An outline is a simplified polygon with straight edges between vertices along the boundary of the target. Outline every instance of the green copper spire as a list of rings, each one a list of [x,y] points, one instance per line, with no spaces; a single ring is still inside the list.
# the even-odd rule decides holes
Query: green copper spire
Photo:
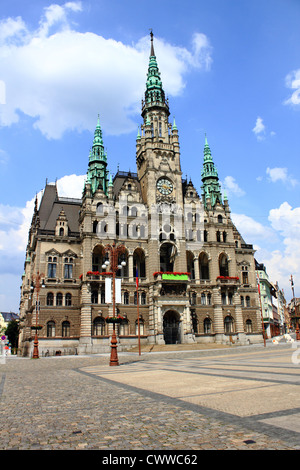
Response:
[[[102,135],[102,130],[100,126],[100,120],[98,115],[97,125],[95,130],[94,135],[93,145],[89,155],[89,164],[87,174],[87,182],[91,184],[92,195],[96,190],[101,189],[107,194],[107,188],[108,184],[107,173],[106,166],[107,168],[107,156],[104,150]]]
[[[218,173],[213,161],[210,148],[208,144],[206,136],[205,135],[204,158],[203,169],[201,174],[202,182],[202,196],[205,207],[207,206],[208,199],[210,199],[210,203],[213,208],[217,202],[222,203],[221,189],[218,176]]]
[[[162,85],[162,83],[158,66],[154,50],[153,39],[153,33],[151,30],[151,46],[149,62],[147,78],[146,86],[145,99],[145,103],[148,104],[157,102],[160,103],[165,104],[165,94]]]

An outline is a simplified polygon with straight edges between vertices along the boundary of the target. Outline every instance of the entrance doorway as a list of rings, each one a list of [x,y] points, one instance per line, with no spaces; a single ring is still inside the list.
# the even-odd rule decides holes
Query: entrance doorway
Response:
[[[163,328],[164,338],[165,344],[178,344],[181,342],[180,337],[180,316],[177,311],[170,310],[165,313],[163,319]]]

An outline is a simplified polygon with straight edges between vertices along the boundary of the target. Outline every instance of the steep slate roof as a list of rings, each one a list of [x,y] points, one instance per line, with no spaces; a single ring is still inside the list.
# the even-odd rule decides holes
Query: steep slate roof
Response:
[[[45,230],[55,230],[56,221],[62,209],[64,210],[68,223],[71,232],[79,232],[79,226],[78,219],[79,213],[81,206],[81,199],[59,198],[57,193],[57,189],[55,185],[51,185],[47,184],[45,188],[44,192],[38,213],[39,213],[40,225],[40,229]]]

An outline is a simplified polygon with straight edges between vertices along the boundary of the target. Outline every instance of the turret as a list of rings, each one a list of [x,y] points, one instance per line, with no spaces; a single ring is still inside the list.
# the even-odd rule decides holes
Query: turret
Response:
[[[91,187],[92,196],[98,189],[102,190],[107,195],[108,184],[107,169],[107,156],[104,150],[102,135],[102,131],[100,126],[99,115],[98,118],[97,125],[95,130],[94,135],[93,145],[89,155],[89,164],[87,174],[87,182]]]
[[[205,208],[209,205],[213,208],[217,202],[222,203],[221,189],[218,176],[218,173],[213,161],[210,148],[208,144],[206,136],[205,136],[204,159],[203,165],[203,169],[201,175],[202,183],[202,197]]]

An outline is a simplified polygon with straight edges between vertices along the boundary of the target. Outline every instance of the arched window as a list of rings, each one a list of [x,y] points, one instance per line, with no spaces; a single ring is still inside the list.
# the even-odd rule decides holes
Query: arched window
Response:
[[[69,293],[68,292],[65,296],[65,305],[67,306],[71,306],[72,304],[72,295]]]
[[[195,278],[194,261],[194,256],[192,252],[188,251],[186,252],[187,264],[187,271],[191,273],[190,279],[191,278],[193,281]]]
[[[177,250],[175,245],[170,243],[163,243],[160,248],[160,271],[167,272],[173,272],[173,268]]]
[[[124,298],[123,296],[124,300],[124,305],[128,305],[129,303],[129,294],[126,290],[124,293]]]
[[[137,215],[137,209],[134,205],[132,208],[131,206],[131,216],[136,217]]]
[[[127,206],[123,206],[123,210],[122,212],[123,216],[128,216],[129,214],[129,207]]]
[[[102,245],[98,245],[94,248],[92,256],[92,271],[97,271],[102,272],[102,266],[106,258],[105,257],[105,251],[103,246]]]
[[[133,277],[135,278],[137,272],[139,278],[145,278],[146,276],[146,271],[145,254],[143,250],[139,248],[138,248],[134,251],[133,258]]]
[[[210,318],[205,318],[203,324],[204,330],[204,334],[211,334],[212,330],[212,322]]]
[[[119,325],[119,335],[123,335],[122,336],[130,334],[129,333],[129,323],[127,318],[123,318],[123,319]]]
[[[191,305],[196,305],[197,301],[197,296],[196,292],[192,292],[190,301]]]
[[[199,263],[200,279],[203,280],[209,280],[209,262],[208,257],[206,253],[201,253],[199,259]]]
[[[97,205],[96,209],[96,213],[100,215],[101,214],[103,214],[103,203],[101,202],[100,201]]]
[[[147,293],[143,292],[141,294],[141,305],[145,305],[146,303],[146,294]]]
[[[226,334],[230,334],[234,333],[234,319],[229,315],[225,317],[224,322],[224,333]]]
[[[55,337],[55,322],[53,321],[48,321],[47,324],[47,337]]]
[[[52,292],[49,292],[47,295],[47,306],[53,306],[54,302],[54,296]]]
[[[62,337],[69,337],[70,335],[70,325],[69,321],[63,321],[62,324]]]
[[[59,236],[64,236],[64,228],[61,227],[59,230]]]
[[[222,215],[218,215],[218,223],[222,223],[223,221]]]
[[[201,295],[201,305],[206,305],[206,296],[203,292]]]
[[[252,333],[253,329],[252,331],[252,322],[249,318],[246,322],[246,333]]]
[[[101,336],[105,335],[105,321],[103,317],[96,317],[93,322],[93,335],[96,336]]]
[[[62,306],[63,301],[63,297],[62,293],[57,293],[56,298],[56,306]]]
[[[140,316],[139,321],[139,323],[137,319],[135,322],[135,334],[138,335],[138,326],[140,330],[140,335],[144,335],[144,321],[142,317],[141,318]]]
[[[229,271],[228,260],[227,256],[223,253],[222,255],[221,253],[219,260],[219,264],[220,276],[229,276]]]

